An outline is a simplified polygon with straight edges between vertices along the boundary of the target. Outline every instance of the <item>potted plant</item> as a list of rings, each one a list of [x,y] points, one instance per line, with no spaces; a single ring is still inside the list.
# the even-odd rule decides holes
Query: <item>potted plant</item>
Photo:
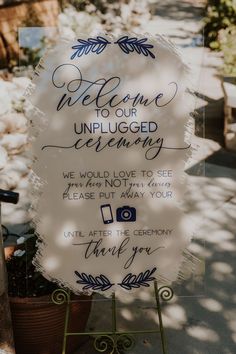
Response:
[[[12,318],[14,337],[17,354],[60,354],[62,351],[64,328],[65,328],[65,318],[67,301],[63,301],[68,293],[65,289],[60,292],[55,284],[45,279],[35,268],[32,261],[36,252],[36,244],[37,238],[33,229],[17,238],[15,253],[7,260],[8,285]],[[91,306],[91,297],[83,295],[79,296],[72,295],[71,299],[70,308],[70,318],[68,330],[71,332],[83,332],[87,322]],[[66,354],[72,354],[86,338],[83,336],[73,336],[68,338],[67,343]],[[52,297],[53,293],[60,296],[56,299],[62,304],[59,305],[54,303]]]

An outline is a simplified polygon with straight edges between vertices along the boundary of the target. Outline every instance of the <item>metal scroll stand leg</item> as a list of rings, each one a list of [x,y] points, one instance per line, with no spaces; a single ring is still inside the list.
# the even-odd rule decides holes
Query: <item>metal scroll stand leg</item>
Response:
[[[162,298],[162,299],[166,301],[163,297],[165,295],[164,292],[166,292],[167,298],[168,301],[170,296],[171,299],[173,296],[173,290],[170,288],[166,287],[162,287],[158,289],[157,282],[156,280],[154,283],[154,287],[156,302],[156,307],[158,315],[159,321],[159,326],[161,339],[162,347],[163,354],[168,354],[167,349],[166,339],[165,336],[163,322],[162,317],[160,299],[160,295]]]
[[[149,334],[154,334],[159,333],[161,338],[161,344],[162,354],[168,354],[162,318],[161,307],[160,300],[167,301],[171,300],[174,294],[172,288],[165,286],[158,288],[156,280],[154,283],[154,288],[156,303],[156,308],[159,320],[159,325],[154,329],[143,330],[127,331],[121,331],[117,330],[117,306],[115,292],[112,296],[112,327],[111,331],[102,332],[96,331],[98,332],[69,333],[68,328],[70,312],[70,292],[63,289],[56,289],[52,295],[52,299],[55,304],[59,305],[67,303],[66,304],[65,325],[64,330],[63,345],[62,354],[66,354],[67,336],[76,336],[89,335],[95,337],[94,343],[94,347],[97,352],[107,354],[122,354],[127,351],[131,350],[134,346],[135,342],[133,337],[136,335]]]
[[[52,302],[56,305],[66,305],[65,314],[64,332],[63,336],[62,353],[60,354],[66,354],[67,338],[70,334],[68,332],[69,321],[70,315],[70,308],[71,298],[71,294],[69,290],[61,289],[59,288],[54,291],[51,296]],[[75,334],[71,334],[74,335],[83,335],[78,333],[77,333]]]
[[[19,198],[19,194],[10,191],[0,190],[0,353],[5,354],[15,354],[14,342],[11,321],[11,316],[9,303],[8,299],[8,295],[7,276],[5,262],[3,242],[2,234],[1,221],[1,202],[4,202],[16,204]]]

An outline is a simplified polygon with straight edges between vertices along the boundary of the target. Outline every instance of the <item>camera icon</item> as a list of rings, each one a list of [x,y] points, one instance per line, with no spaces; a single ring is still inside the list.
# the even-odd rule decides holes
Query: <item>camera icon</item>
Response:
[[[136,209],[134,207],[124,206],[123,207],[117,208],[116,213],[116,220],[119,222],[135,222],[136,220]]]

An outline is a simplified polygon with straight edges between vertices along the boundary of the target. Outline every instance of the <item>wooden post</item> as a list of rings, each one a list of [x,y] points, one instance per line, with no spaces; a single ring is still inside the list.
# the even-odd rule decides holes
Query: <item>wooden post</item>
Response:
[[[8,295],[7,276],[5,262],[3,242],[2,234],[1,221],[1,201],[17,204],[19,195],[16,193],[0,190],[0,354],[15,354],[13,335],[11,322],[11,318],[10,307],[8,299]]]

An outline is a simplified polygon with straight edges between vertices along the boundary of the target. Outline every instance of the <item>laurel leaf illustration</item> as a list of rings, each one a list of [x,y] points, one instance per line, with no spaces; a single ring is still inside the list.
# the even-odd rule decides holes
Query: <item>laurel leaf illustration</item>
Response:
[[[135,51],[139,54],[143,54],[145,56],[149,56],[154,59],[156,57],[155,56],[151,51],[150,49],[154,47],[153,46],[152,44],[145,43],[147,40],[147,38],[137,39],[139,38],[133,37],[123,36],[114,43],[117,44],[118,44],[122,51],[126,54],[128,54]]]
[[[80,279],[76,281],[76,283],[84,285],[82,290],[92,290],[96,291],[98,290],[105,291],[111,288],[114,284],[112,284],[108,278],[104,275],[102,274],[98,276],[95,277],[90,274],[88,275],[85,273],[80,273],[77,271],[75,271],[75,275]]]
[[[137,275],[131,274],[133,273],[128,273],[123,279],[121,283],[118,283],[121,287],[127,290],[131,290],[133,288],[138,288],[142,286],[147,287],[151,286],[150,285],[149,283],[154,280],[155,280],[155,277],[152,276],[156,270],[156,267],[154,267],[154,268],[150,270],[146,270],[143,274],[143,272],[141,272]]]
[[[100,54],[107,46],[110,43],[107,39],[100,36],[95,37],[97,38],[88,38],[87,40],[81,39],[79,39],[77,40],[79,44],[72,46],[72,49],[76,50],[73,53],[70,58],[72,60],[76,58],[76,57],[80,57],[84,55],[88,55],[91,52],[98,54]]]

